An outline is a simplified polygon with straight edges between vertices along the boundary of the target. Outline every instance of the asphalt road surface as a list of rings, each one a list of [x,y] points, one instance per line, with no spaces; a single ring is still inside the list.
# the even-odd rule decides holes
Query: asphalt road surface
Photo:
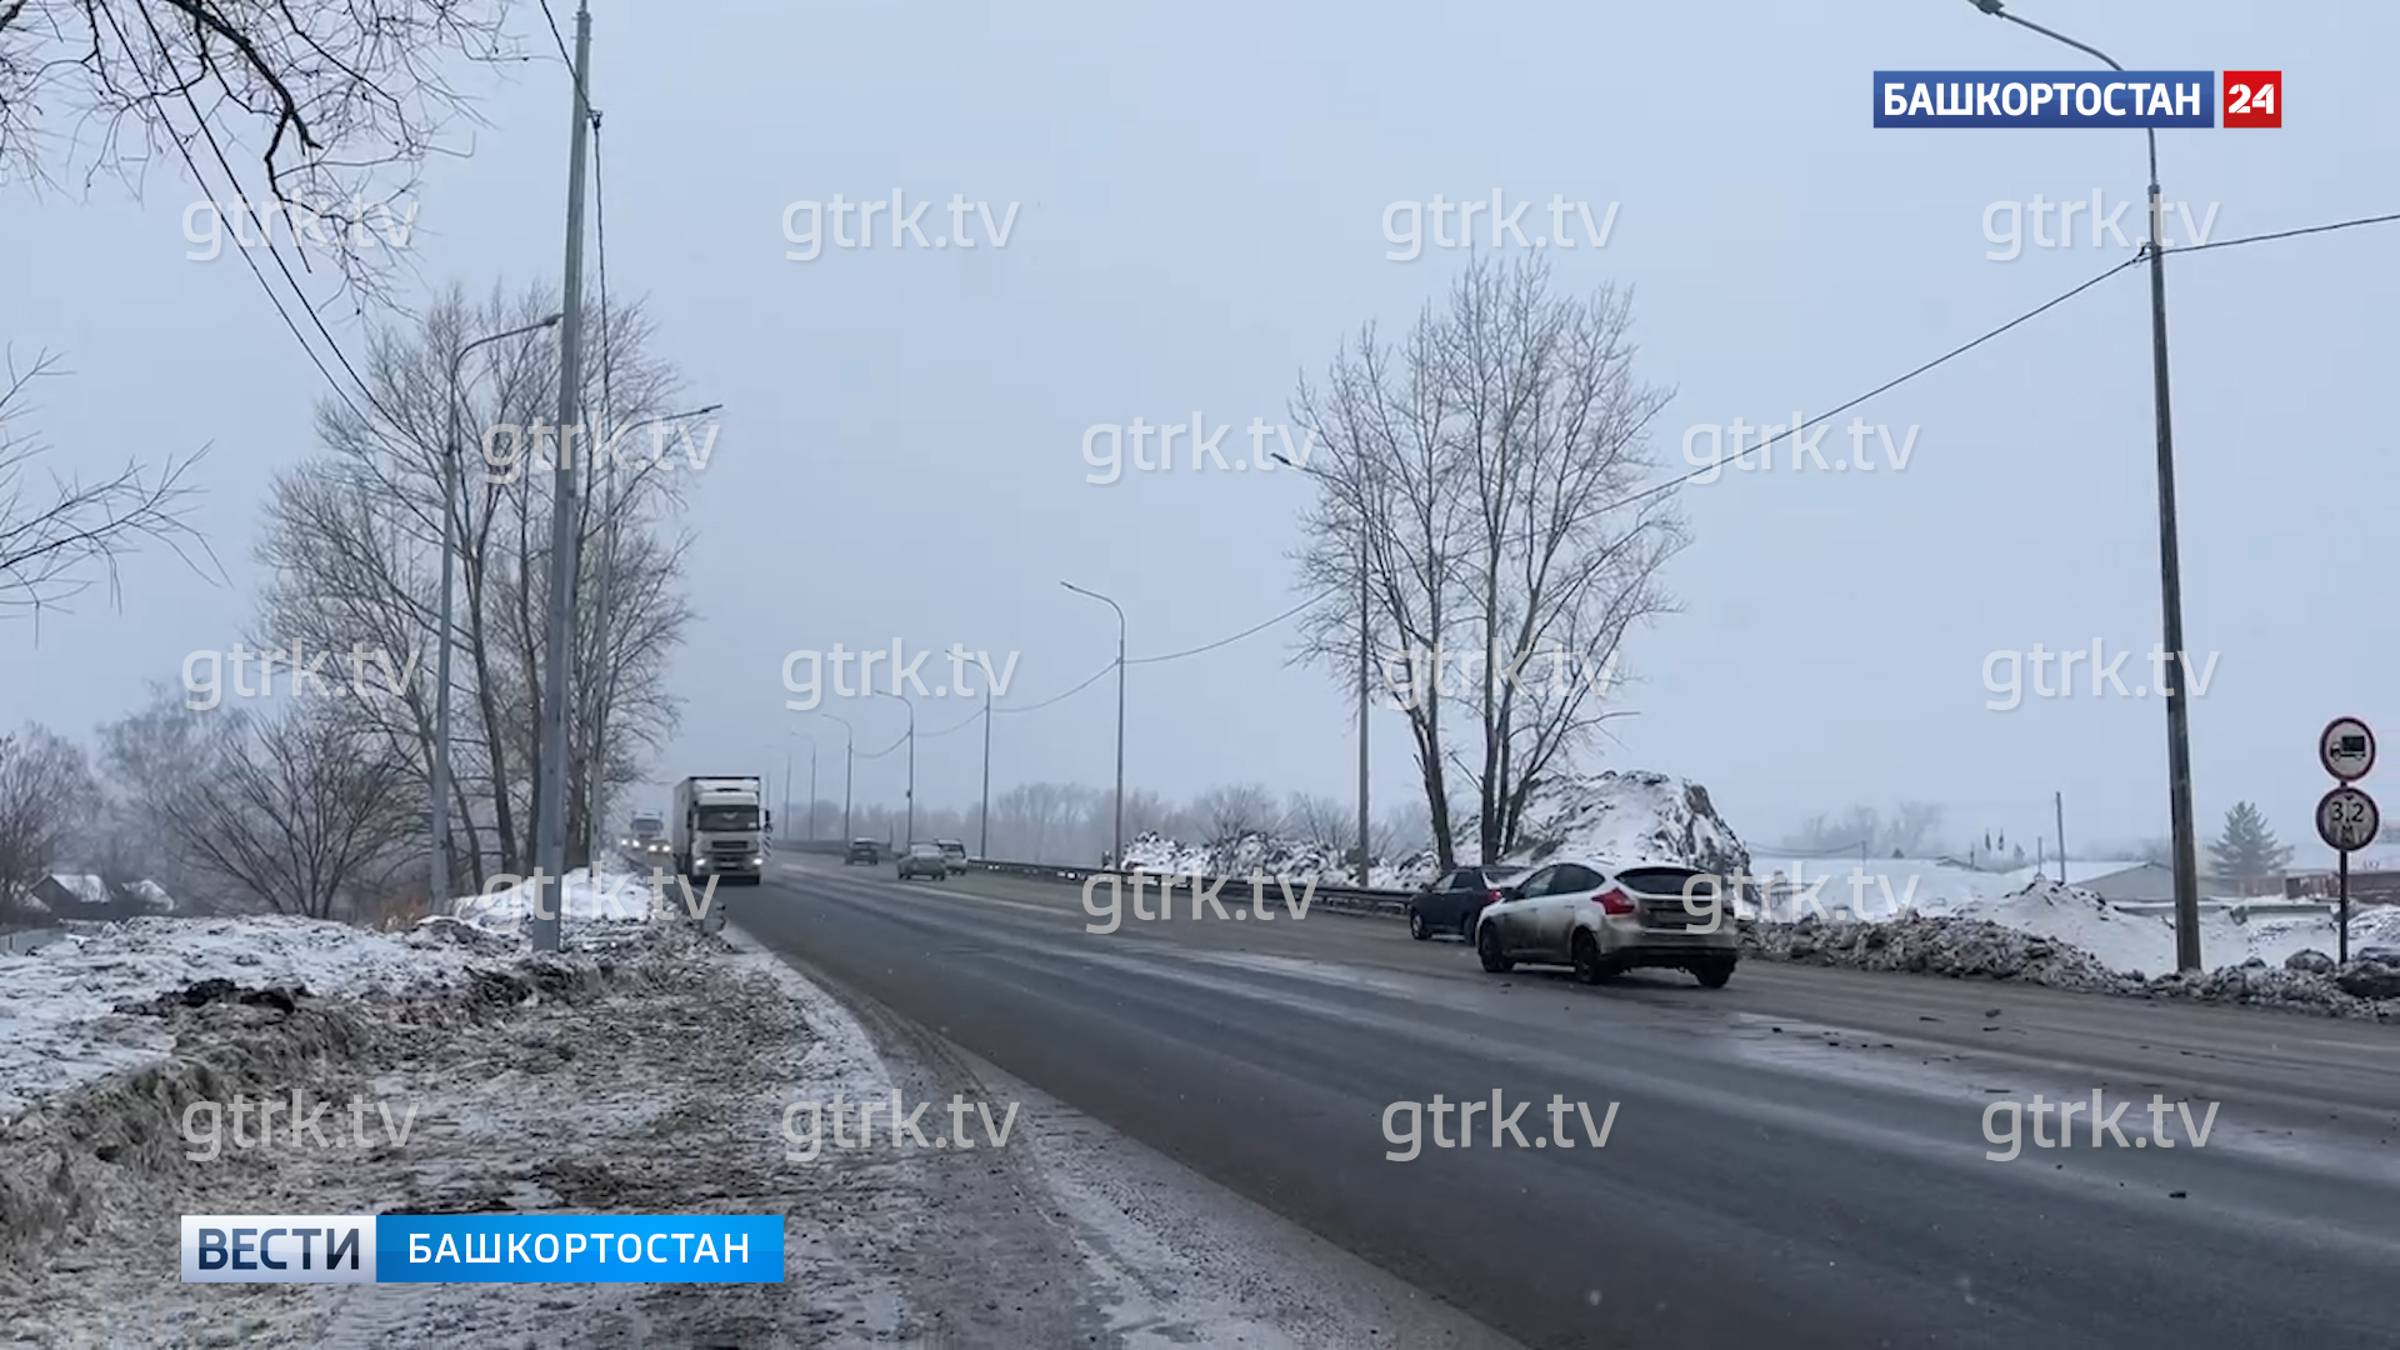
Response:
[[[842,994],[913,1022],[1531,1346],[2395,1346],[2400,1335],[2400,1028],[1926,978],[1745,963],[1726,990],[1704,991],[1680,972],[1641,973],[1591,988],[1531,967],[1492,977],[1457,940],[1411,941],[1398,923],[1315,910],[1298,920],[1271,894],[1269,919],[1188,913],[1096,934],[1075,886],[984,874],[901,884],[890,869],[786,854],[759,889],[727,892],[735,921]],[[2097,1091],[2126,1141],[2074,1118],[2071,1148],[2036,1148],[2032,1099],[2090,1102]],[[1473,1119],[1472,1147],[1435,1147],[1431,1102],[1492,1101],[1496,1092],[1524,1138]],[[1409,1106],[1424,1104],[1417,1156],[1406,1162]],[[2152,1118],[2154,1093],[2190,1115]],[[2014,1109],[2022,1143],[2013,1161],[2004,1143]]]

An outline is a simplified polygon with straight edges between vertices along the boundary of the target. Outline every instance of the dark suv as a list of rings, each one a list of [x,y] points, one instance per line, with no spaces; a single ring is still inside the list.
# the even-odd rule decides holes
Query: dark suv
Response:
[[[1476,922],[1483,908],[1499,899],[1503,887],[1526,871],[1525,867],[1506,865],[1463,867],[1441,875],[1410,900],[1408,912],[1411,937],[1422,940],[1438,932],[1453,933],[1472,943]]]
[[[865,837],[852,840],[848,846],[844,860],[845,866],[861,863],[872,865],[879,865],[881,854],[880,844],[876,841]]]

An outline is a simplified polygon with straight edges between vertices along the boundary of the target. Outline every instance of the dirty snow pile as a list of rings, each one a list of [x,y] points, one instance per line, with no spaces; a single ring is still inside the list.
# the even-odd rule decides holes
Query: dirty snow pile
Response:
[[[2400,914],[2382,913],[2353,924],[2353,961],[2337,968],[2332,958],[2312,949],[2296,950],[2279,965],[2255,954],[2205,974],[2146,976],[2144,971],[2173,963],[2173,929],[2164,919],[2120,912],[2089,891],[2043,879],[1998,900],[1972,902],[1947,915],[1907,912],[1883,922],[1827,921],[1812,914],[1796,923],[1760,923],[1744,929],[1745,952],[1754,956],[1847,968],[2021,981],[2077,991],[2279,1006],[2337,1016],[2400,1020],[2400,946],[2358,939],[2388,937],[2400,928]]]
[[[300,988],[317,995],[399,994],[449,986],[463,978],[470,949],[447,941],[376,933],[335,922],[278,915],[207,921],[137,918],[87,936],[65,936],[30,954],[0,956],[0,1118],[15,1114],[29,1103],[113,1071],[163,1058],[174,1046],[156,1018],[117,1012],[117,1008],[218,978],[248,987]]]
[[[569,871],[561,885],[561,908],[565,921],[644,921],[666,905],[679,905],[683,896],[675,878],[611,871],[602,873],[596,882],[586,868]],[[511,878],[509,884],[478,894],[459,897],[451,902],[452,917],[490,929],[510,932],[520,928],[536,907],[538,891],[531,881]],[[702,888],[691,891],[695,906],[705,893],[713,900],[714,878]]]
[[[381,933],[333,921],[274,915],[252,915],[208,920],[138,917],[88,933],[62,936],[27,954],[0,954],[0,1120],[34,1102],[108,1073],[162,1059],[174,1049],[158,1018],[121,1010],[216,979],[244,988],[298,991],[321,998],[417,995],[456,988],[474,980],[476,968],[504,965],[528,953],[517,924],[531,900],[522,887],[461,900],[462,915],[428,918],[404,934]],[[646,918],[654,901],[647,880],[607,873],[596,888],[580,870],[568,878],[566,909],[571,946],[614,945],[633,927],[605,920]]]
[[[1551,787],[1521,830],[1523,846],[1506,860],[1534,864],[1556,855],[1593,859],[1609,864],[1664,863],[1688,866],[1726,876],[1746,875],[1750,870],[1750,853],[1715,809],[1704,786],[1689,780],[1649,771],[1608,771],[1592,777],[1565,779]]]
[[[1189,845],[1154,831],[1139,835],[1125,846],[1126,865],[1130,870],[1186,876],[1246,878],[1253,874],[1293,881],[1310,880],[1329,885],[1353,885],[1357,872],[1345,849],[1316,841],[1260,831],[1246,832],[1226,841],[1209,845]],[[1376,862],[1369,868],[1370,885],[1375,888],[1403,889],[1422,884],[1434,872],[1430,855],[1412,856],[1393,862]]]

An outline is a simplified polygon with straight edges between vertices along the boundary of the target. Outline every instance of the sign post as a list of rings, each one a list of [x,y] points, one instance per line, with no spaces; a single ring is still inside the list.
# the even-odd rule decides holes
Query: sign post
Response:
[[[2320,763],[2339,783],[2319,801],[2315,818],[2320,838],[2338,854],[2338,962],[2348,964],[2350,907],[2348,885],[2350,853],[2373,842],[2380,833],[2380,812],[2373,798],[2354,784],[2372,769],[2376,756],[2376,743],[2372,732],[2360,718],[2340,717],[2327,724],[2320,736]]]

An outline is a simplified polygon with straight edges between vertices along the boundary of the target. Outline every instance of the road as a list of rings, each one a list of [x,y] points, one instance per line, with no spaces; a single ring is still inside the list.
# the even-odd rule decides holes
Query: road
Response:
[[[1270,920],[1177,916],[1093,934],[1075,886],[984,874],[908,884],[831,858],[783,856],[759,889],[728,892],[735,921],[835,990],[937,1035],[1531,1346],[2393,1346],[2400,1335],[2400,1028],[1926,978],[1746,963],[1726,990],[1704,991],[1679,972],[1636,974],[1593,988],[1541,970],[1487,976],[1461,942],[1412,942],[1397,923],[1318,911],[1296,920],[1276,898]],[[1395,1162],[1385,1123],[1391,1104],[1492,1100],[1530,1103],[1517,1138],[1437,1149],[1427,1124],[1415,1159]],[[2093,1145],[2081,1120],[2070,1149],[2035,1149],[2025,1108],[2036,1095],[2089,1102],[2096,1090],[2143,1146]],[[1986,1112],[2017,1102],[2026,1141],[2014,1161],[1993,1161]],[[2186,1103],[2197,1126],[2220,1104],[2202,1147],[2169,1108],[2162,1147],[2149,1147],[2152,1094]],[[1560,1146],[1545,1108],[1555,1097],[1613,1121],[1600,1148],[1569,1105]]]

